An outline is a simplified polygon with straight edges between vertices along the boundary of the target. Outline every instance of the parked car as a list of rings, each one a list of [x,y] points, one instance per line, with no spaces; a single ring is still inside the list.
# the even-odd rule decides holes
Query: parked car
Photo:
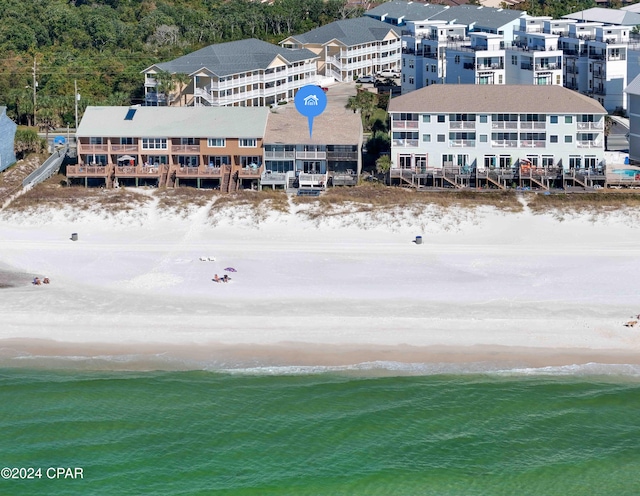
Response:
[[[326,93],[329,90],[328,87],[324,87],[320,85],[316,85],[320,88],[321,88],[322,91]]]
[[[361,76],[355,81],[358,83],[375,83],[376,80],[374,76],[372,75],[363,75],[365,76]]]
[[[400,77],[400,71],[397,69],[385,69],[377,74],[378,77],[387,78],[396,78]]]

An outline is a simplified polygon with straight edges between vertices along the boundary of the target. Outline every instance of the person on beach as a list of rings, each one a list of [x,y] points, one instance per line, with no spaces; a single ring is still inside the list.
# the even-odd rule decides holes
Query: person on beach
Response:
[[[50,281],[48,277],[44,277],[42,282],[44,283],[42,284],[49,284],[50,282]]]
[[[41,282],[39,278],[38,277],[34,277],[33,284],[36,285],[41,285]]]
[[[229,276],[225,274],[223,277],[223,281],[226,283],[230,280]]]
[[[217,275],[219,274],[215,274],[213,280],[213,281],[217,283],[221,282],[221,280],[219,276]]]

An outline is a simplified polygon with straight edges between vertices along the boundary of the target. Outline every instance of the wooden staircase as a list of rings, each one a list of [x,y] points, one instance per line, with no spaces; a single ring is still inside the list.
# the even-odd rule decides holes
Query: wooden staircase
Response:
[[[220,189],[221,192],[229,192],[229,187],[231,180],[231,166],[229,165],[223,165],[222,168],[222,179]]]

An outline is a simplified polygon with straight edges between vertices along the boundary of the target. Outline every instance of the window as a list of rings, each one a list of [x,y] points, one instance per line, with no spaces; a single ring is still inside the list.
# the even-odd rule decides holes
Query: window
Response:
[[[502,74],[498,74],[498,84],[503,84],[503,76]]]
[[[409,62],[409,68],[412,69],[414,68],[414,62],[412,58]]]
[[[437,137],[437,141],[440,142],[445,142],[445,135],[443,134],[438,134]]]
[[[209,156],[209,161],[208,163],[209,167],[219,167],[223,165],[230,165],[231,161],[229,156]]]
[[[550,143],[558,143],[558,136],[556,135],[550,135]]]
[[[256,147],[257,145],[257,139],[253,138],[249,138],[251,139],[240,139],[239,142],[239,147]]]
[[[488,119],[488,116],[486,115],[480,115],[479,118],[479,122],[482,123],[487,123]]]
[[[101,137],[90,137],[89,142],[89,144],[96,145],[103,144],[103,138]]]
[[[482,143],[487,143],[488,141],[488,136],[486,135],[481,135],[483,134],[479,135],[479,141]]]
[[[180,143],[182,145],[197,145],[199,144],[199,140],[196,138],[181,138]]]
[[[411,77],[410,75],[409,80],[409,84],[414,84],[414,77]]]
[[[566,116],[565,117],[565,123],[568,124],[572,124],[573,120],[572,116],[568,115]]]
[[[134,142],[134,138],[130,137],[121,137],[120,140],[120,144],[123,145],[131,145],[135,144]]]
[[[422,141],[425,142],[431,142],[431,135],[429,134],[423,134],[422,137]]]
[[[207,141],[207,146],[210,147],[225,147],[226,145],[226,140],[223,138],[209,138]]]
[[[437,122],[440,123],[444,123],[445,121],[445,115],[438,115],[437,118]]]
[[[430,123],[431,121],[431,116],[429,115],[423,115],[422,118],[423,123]]]
[[[554,115],[550,116],[550,123],[553,124],[557,124],[558,122],[558,117],[557,115]]]
[[[240,163],[242,167],[248,168],[252,168],[254,169],[260,167],[260,166],[262,162],[262,157],[260,156],[241,156],[240,159]]]
[[[154,149],[167,149],[167,139],[163,138],[142,138],[142,148],[147,150]]]
[[[460,56],[458,55],[456,55],[454,59],[454,62],[457,64],[461,63],[460,62]]]
[[[511,61],[512,65],[517,65],[518,61],[518,59],[517,55],[512,55],[511,57]]]
[[[572,136],[570,135],[565,135],[564,138],[564,142],[567,143],[572,143]]]
[[[546,168],[549,167],[553,167],[554,163],[554,157],[552,156],[543,156],[542,159],[542,166]]]

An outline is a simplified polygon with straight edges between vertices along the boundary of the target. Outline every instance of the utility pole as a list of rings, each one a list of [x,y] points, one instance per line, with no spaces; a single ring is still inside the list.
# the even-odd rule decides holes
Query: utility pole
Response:
[[[80,97],[78,93],[77,86],[77,80],[74,80],[74,93],[75,113],[75,128],[77,132],[78,122],[78,101]]]
[[[36,96],[37,80],[36,75],[37,69],[36,62],[36,58],[34,55],[34,59],[32,71],[33,79],[32,83],[33,99],[33,125],[36,126]]]

